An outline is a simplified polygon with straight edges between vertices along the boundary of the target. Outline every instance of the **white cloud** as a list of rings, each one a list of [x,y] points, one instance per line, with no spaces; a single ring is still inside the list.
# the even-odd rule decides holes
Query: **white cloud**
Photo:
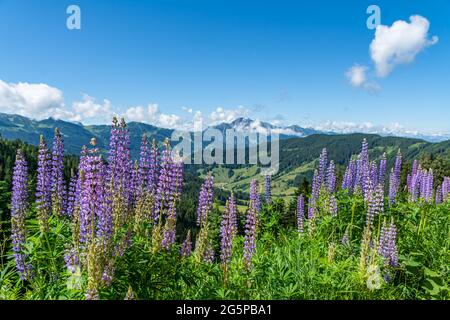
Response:
[[[127,121],[134,121],[148,123],[157,126],[165,128],[179,128],[182,122],[181,118],[177,115],[173,114],[168,114],[160,113],[158,104],[149,104],[146,108],[141,106],[131,107],[125,111],[124,115]]]
[[[78,119],[77,121],[95,120],[98,121],[109,121],[112,116],[111,105],[110,100],[104,99],[102,104],[96,103],[96,99],[84,93],[82,100],[74,102],[72,106],[73,111]]]
[[[367,67],[355,64],[355,65],[348,69],[346,73],[347,78],[348,78],[351,85],[355,87],[359,87],[363,86],[366,82],[367,79],[366,76]]]
[[[53,110],[59,110],[63,108],[63,93],[58,89],[44,84],[16,83],[7,83],[1,80],[0,81],[0,111],[5,112],[14,113],[25,116],[41,118],[46,117]]]
[[[430,24],[427,19],[419,15],[414,15],[409,18],[410,23],[402,20],[395,21],[391,26],[379,25],[376,30],[375,37],[370,45],[370,52],[371,58],[375,64],[376,72],[379,77],[386,77],[397,65],[411,63],[415,58],[417,54],[426,48],[435,44],[438,42],[438,37],[434,36],[429,40],[428,33]]]
[[[247,117],[250,111],[242,106],[237,107],[239,108],[233,109],[226,109],[222,107],[219,107],[210,114],[209,119],[211,122],[211,124],[218,123],[226,122],[228,123],[240,117]]]
[[[346,75],[348,79],[350,84],[354,87],[358,88],[362,88],[368,91],[373,92],[378,92],[381,88],[377,82],[368,79],[367,75],[368,67],[356,64],[347,70]]]

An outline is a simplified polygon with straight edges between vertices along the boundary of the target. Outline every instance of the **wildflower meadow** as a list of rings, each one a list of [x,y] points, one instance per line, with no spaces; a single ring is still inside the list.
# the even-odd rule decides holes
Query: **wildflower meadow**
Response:
[[[17,150],[12,177],[11,204],[11,221],[1,225],[0,263],[0,299],[76,299],[101,300],[144,299],[382,299],[449,299],[450,259],[450,177],[434,175],[433,170],[416,161],[404,177],[403,158],[399,149],[391,169],[386,154],[376,161],[369,158],[368,142],[363,139],[360,153],[351,157],[343,175],[338,174],[334,160],[329,158],[327,148],[319,154],[310,190],[295,196],[295,212],[289,214],[283,200],[272,195],[271,176],[265,176],[262,184],[253,178],[248,186],[249,197],[244,206],[238,204],[238,194],[226,189],[227,199],[223,202],[217,201],[217,188],[211,171],[204,176],[196,200],[194,226],[180,228],[178,222],[179,206],[186,184],[186,167],[180,158],[172,156],[170,141],[156,141],[150,136],[142,135],[139,158],[133,159],[130,152],[130,135],[125,121],[114,118],[110,130],[109,147],[102,151],[94,138],[82,148],[76,168],[66,179],[63,134],[56,129],[52,143],[41,137],[37,157],[36,180],[31,179],[30,170],[22,148]]]

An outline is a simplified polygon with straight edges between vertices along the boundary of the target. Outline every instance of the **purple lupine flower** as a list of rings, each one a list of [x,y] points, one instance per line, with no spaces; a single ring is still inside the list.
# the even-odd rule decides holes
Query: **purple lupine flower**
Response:
[[[369,226],[372,226],[375,216],[384,212],[384,190],[383,186],[379,184],[380,185],[376,186],[374,190],[369,194],[368,199],[366,224]]]
[[[52,159],[52,200],[53,214],[58,217],[66,214],[65,200],[66,194],[65,195],[64,176],[64,144],[61,133],[57,127],[55,133],[53,144]]]
[[[256,249],[256,234],[257,230],[258,216],[260,212],[260,200],[258,190],[258,185],[257,180],[252,180],[250,188],[250,199],[245,228],[244,253],[244,262],[246,270],[250,271],[252,267],[252,258]]]
[[[199,196],[199,203],[197,213],[197,225],[200,226],[205,224],[207,220],[208,215],[212,207],[213,200],[214,184],[214,178],[210,172],[206,177],[201,188]]]
[[[25,252],[26,232],[25,220],[28,207],[28,182],[27,163],[20,148],[17,152],[15,164],[13,171],[12,184],[11,209],[11,236],[14,256],[16,264],[16,268],[22,280],[26,280],[31,278],[31,265],[26,262],[28,256]]]
[[[423,178],[423,171],[420,167],[418,168],[413,169],[413,173],[411,174],[410,183],[408,190],[410,195],[410,199],[412,202],[416,202],[420,196],[421,186],[421,185]]]
[[[69,186],[67,194],[67,215],[70,217],[74,216],[73,215],[74,209],[76,205],[76,198],[78,178],[75,172],[72,172],[69,184]]]
[[[105,183],[106,169],[103,163],[101,155],[98,154],[95,139],[92,139],[91,143],[94,147],[88,151],[88,155],[84,157],[82,170],[83,178],[83,183],[80,202],[80,242],[85,243],[91,240],[96,236],[101,237],[109,237],[112,229],[112,218],[110,212],[106,206],[106,196]]]
[[[130,156],[130,135],[124,119],[119,123],[116,117],[114,117],[111,128],[109,157],[107,174],[106,179],[108,187],[107,189],[108,195],[108,206],[110,206],[113,213],[114,228],[117,229],[125,222],[131,208],[133,196],[132,181],[132,171],[133,163]]]
[[[110,264],[112,263],[107,263],[104,268],[102,275],[102,278],[101,278],[104,284],[108,287],[110,286],[114,278],[115,269],[113,265]]]
[[[149,157],[149,165],[148,178],[149,190],[152,192],[156,191],[157,184],[158,180],[158,166],[159,156],[156,141],[157,140],[153,140],[151,149]]]
[[[440,186],[437,186],[435,199],[435,203],[437,204],[441,204],[443,201],[442,190],[442,186],[438,185]]]
[[[444,179],[442,185],[442,194],[443,202],[449,201],[450,199],[450,177],[444,177]]]
[[[267,204],[270,204],[271,202],[271,177],[268,175],[266,175],[265,178],[265,199]]]
[[[304,209],[304,199],[303,195],[300,194],[297,199],[297,221],[298,231],[301,233],[305,232],[304,231],[304,220],[305,216]]]
[[[379,170],[375,162],[376,161],[373,161],[370,166],[370,178],[372,182],[373,185],[377,185],[379,183],[378,172]]]
[[[76,271],[77,267],[80,267],[80,262],[78,252],[73,248],[69,250],[68,250],[64,256],[65,265],[70,272],[74,274]]]
[[[395,204],[397,195],[399,185],[399,181],[397,180],[397,176],[395,173],[394,169],[391,169],[389,184],[389,205]]]
[[[396,243],[397,233],[395,225],[392,221],[388,227],[384,221],[380,233],[380,239],[379,243],[378,250],[379,255],[385,259],[385,263],[394,267],[398,266],[398,255]]]
[[[383,153],[382,157],[380,160],[378,177],[379,183],[384,185],[386,177],[387,164],[386,153]]]
[[[142,189],[143,187],[140,180],[139,169],[139,162],[136,160],[133,165],[131,169],[131,178],[129,186],[131,195],[131,200],[133,203],[137,202],[137,201],[142,193]]]
[[[316,206],[315,199],[311,196],[308,200],[308,218],[309,220],[313,219],[316,215]]]
[[[43,136],[41,135],[40,139],[38,159],[37,177],[36,190],[36,194],[37,214],[40,226],[41,231],[44,232],[48,229],[48,220],[51,214],[52,210],[52,159]]]
[[[158,181],[154,207],[153,214],[153,220],[155,224],[163,218],[163,214],[167,214],[172,205],[173,199],[174,184],[173,177],[173,160],[171,156],[170,144],[167,138],[164,144],[165,144],[165,148],[162,154],[160,169],[160,173]]]
[[[369,176],[366,176],[365,179],[366,179],[365,186],[365,191],[363,195],[364,197],[365,203],[368,203],[372,194],[373,193],[376,186],[373,183]]]
[[[205,250],[204,259],[203,257],[204,262],[208,263],[213,264],[215,259],[215,253],[214,248],[210,245],[209,244]]]
[[[146,134],[143,134],[141,142],[140,150],[140,154],[138,170],[138,176],[137,180],[139,184],[137,188],[140,192],[149,187],[149,183],[148,178],[149,180],[150,158],[150,153],[151,151],[148,145],[148,139]]]
[[[182,243],[181,250],[180,252],[181,256],[186,257],[190,256],[192,251],[192,244],[191,235],[191,231],[189,230],[186,237],[185,241]]]
[[[428,203],[432,201],[433,196],[433,192],[434,178],[432,169],[431,168],[428,172],[424,174],[422,181],[423,188],[421,197]]]
[[[330,163],[327,170],[326,181],[326,188],[329,193],[333,193],[335,191],[336,185],[335,166],[334,161],[330,161]]]
[[[322,152],[319,159],[319,163],[318,180],[319,185],[320,185],[324,182],[325,178],[325,175],[327,167],[328,162],[327,153],[327,149],[325,148],[323,148]]]
[[[315,170],[313,177],[312,186],[311,198],[315,199],[314,200],[318,199],[319,195],[320,187],[321,187],[320,176],[318,170]]]
[[[357,164],[355,160],[351,160],[348,165],[345,172],[342,185],[342,189],[347,190],[351,193],[352,193],[355,187],[356,179]]]
[[[367,141],[364,137],[362,144],[362,147],[357,164],[358,180],[358,185],[360,186],[363,193],[364,195],[366,192],[366,184],[368,180],[367,177],[370,176],[369,160],[368,145]]]
[[[222,264],[225,265],[229,264],[231,257],[232,253],[233,239],[236,233],[235,231],[236,209],[236,203],[232,192],[226,204],[225,210],[224,212],[220,230],[221,234],[221,254],[220,256]]]

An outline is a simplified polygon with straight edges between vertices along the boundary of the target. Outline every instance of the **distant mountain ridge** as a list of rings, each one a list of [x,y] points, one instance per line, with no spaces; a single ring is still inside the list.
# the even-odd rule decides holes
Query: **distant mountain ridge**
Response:
[[[59,128],[62,133],[64,138],[66,151],[72,154],[79,154],[82,146],[89,143],[92,138],[96,138],[99,147],[106,149],[109,143],[110,131],[110,125],[87,125],[50,118],[43,120],[34,120],[23,116],[0,113],[0,134],[3,138],[11,140],[18,139],[33,145],[38,145],[40,134],[44,135],[45,138],[50,144],[53,138],[55,128]],[[286,140],[294,138],[303,138],[315,135],[320,135],[337,136],[342,135],[332,132],[323,132],[310,128],[304,128],[296,125],[286,126],[279,126],[265,122],[248,118],[238,118],[229,123],[222,123],[211,127],[224,132],[228,129],[234,129],[238,131],[247,132],[254,130],[261,133],[269,131],[278,133],[281,140]],[[173,129],[161,128],[148,124],[137,122],[131,122],[127,124],[129,129],[131,138],[131,147],[133,156],[137,156],[139,152],[139,146],[143,132],[158,141],[162,141],[166,138],[170,138],[174,130]],[[424,139],[418,138],[423,141]]]

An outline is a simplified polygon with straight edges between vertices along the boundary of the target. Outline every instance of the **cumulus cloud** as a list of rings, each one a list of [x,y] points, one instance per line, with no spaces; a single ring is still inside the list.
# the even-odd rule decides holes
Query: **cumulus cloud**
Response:
[[[100,119],[108,121],[112,117],[111,105],[110,100],[104,99],[102,103],[97,103],[94,98],[84,93],[82,100],[74,102],[72,106],[73,112],[76,116],[78,121],[84,121],[93,119],[99,121]]]
[[[212,124],[226,122],[228,123],[240,117],[244,117],[248,116],[249,112],[250,112],[249,109],[242,107],[244,106],[239,106],[238,108],[234,109],[226,109],[222,107],[217,108],[210,114],[209,118]]]
[[[45,117],[53,110],[61,110],[64,108],[62,91],[58,89],[42,83],[38,84],[22,83],[7,83],[1,80],[0,81],[0,109],[4,112],[14,113],[25,116],[34,117]]]
[[[178,115],[172,114],[168,114],[160,113],[158,104],[150,104],[146,107],[138,106],[129,108],[125,111],[124,116],[128,121],[134,121],[148,123],[157,126],[165,128],[171,128],[171,129],[179,127],[182,123],[182,119]]]
[[[438,36],[433,36],[430,40],[428,33],[430,25],[429,21],[425,18],[419,15],[414,15],[409,18],[410,22],[400,20],[396,21],[390,26],[380,25],[376,28],[375,37],[370,45],[370,52],[371,58],[375,64],[376,72],[379,77],[386,77],[398,64],[405,64],[413,62],[417,54],[426,48],[435,44],[438,42]]]

